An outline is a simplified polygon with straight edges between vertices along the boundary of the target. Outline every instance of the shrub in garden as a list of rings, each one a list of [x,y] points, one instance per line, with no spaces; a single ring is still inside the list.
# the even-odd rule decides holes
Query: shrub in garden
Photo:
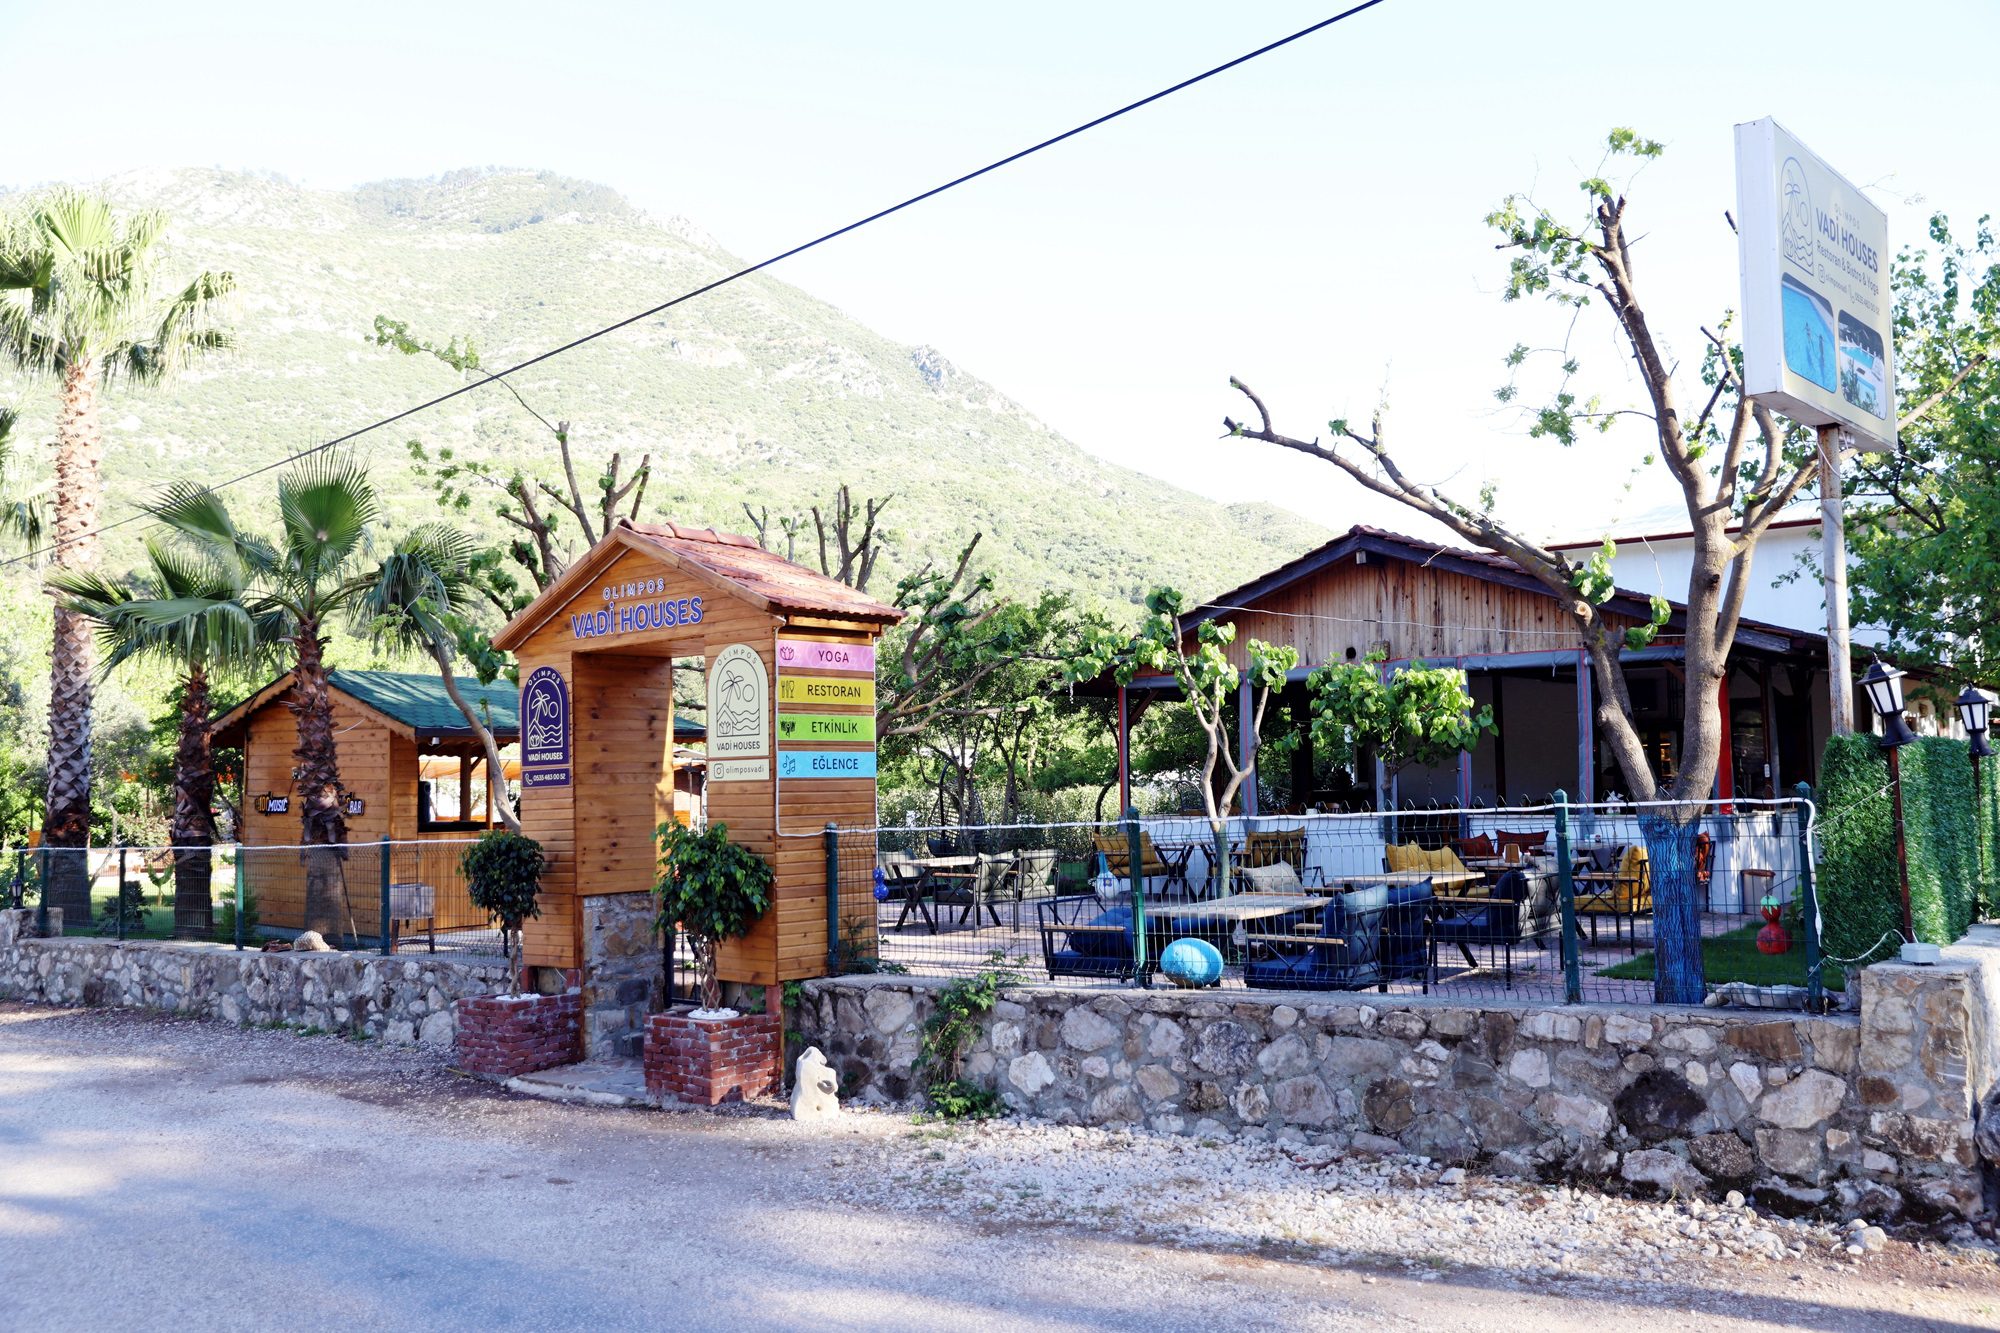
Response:
[[[512,987],[518,994],[522,922],[539,916],[538,897],[541,877],[547,868],[547,860],[539,841],[510,831],[498,830],[484,834],[462,855],[461,868],[467,880],[471,903],[501,924]]]
[[[748,932],[769,906],[773,871],[764,858],[728,840],[726,824],[714,821],[698,832],[669,821],[658,828],[660,876],[655,889],[659,910],[657,923],[662,932],[676,928],[689,935],[699,975],[703,1007],[710,1011],[721,1007],[720,985],[716,970],[716,948],[722,940],[739,938]]]

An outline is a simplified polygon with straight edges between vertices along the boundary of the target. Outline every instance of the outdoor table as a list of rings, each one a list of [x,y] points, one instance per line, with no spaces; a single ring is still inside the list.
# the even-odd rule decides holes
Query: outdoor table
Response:
[[[1343,878],[1337,882],[1343,890],[1379,885],[1406,886],[1429,880],[1435,893],[1456,895],[1482,883],[1484,876],[1474,872],[1420,871],[1396,871]]]
[[[935,916],[925,901],[926,896],[933,892],[939,873],[974,866],[977,858],[971,855],[921,858],[909,861],[893,862],[883,867],[885,879],[901,890],[904,902],[902,911],[892,929],[902,929],[912,909],[916,910],[931,934],[937,934],[939,929]]]
[[[1300,911],[1322,909],[1329,900],[1323,895],[1280,893],[1245,893],[1229,895],[1195,903],[1146,907],[1148,920],[1176,920],[1184,918],[1219,919],[1239,924],[1292,914]]]

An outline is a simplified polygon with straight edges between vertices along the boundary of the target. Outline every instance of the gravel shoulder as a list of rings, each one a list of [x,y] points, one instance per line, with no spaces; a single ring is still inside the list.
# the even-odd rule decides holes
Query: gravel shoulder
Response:
[[[1899,1240],[1850,1259],[1845,1235],[1720,1207],[1703,1211],[1480,1177],[1440,1184],[1436,1170],[1410,1160],[1339,1160],[1307,1150],[1024,1124],[920,1125],[899,1114],[850,1113],[831,1126],[797,1126],[768,1107],[718,1113],[628,1111],[541,1102],[452,1074],[435,1054],[274,1030],[244,1030],[129,1011],[69,1011],[0,1004],[0,1327],[42,1329],[675,1328],[1088,1329],[1596,1328],[1627,1317],[1688,1329],[2000,1329],[2000,1274],[1985,1247]]]

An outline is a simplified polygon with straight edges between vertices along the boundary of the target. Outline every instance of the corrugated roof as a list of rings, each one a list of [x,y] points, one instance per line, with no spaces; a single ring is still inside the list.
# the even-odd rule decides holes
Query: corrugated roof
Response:
[[[451,701],[439,676],[388,671],[335,669],[329,673],[329,685],[422,734],[462,736],[472,734],[463,716]],[[459,689],[469,705],[489,718],[496,740],[514,740],[518,734],[518,688],[506,680],[483,686],[474,680],[459,680]]]
[[[626,521],[620,524],[645,543],[659,547],[675,556],[698,565],[782,609],[889,623],[902,619],[903,613],[834,579],[805,568],[761,547],[750,537],[672,523],[644,524]]]

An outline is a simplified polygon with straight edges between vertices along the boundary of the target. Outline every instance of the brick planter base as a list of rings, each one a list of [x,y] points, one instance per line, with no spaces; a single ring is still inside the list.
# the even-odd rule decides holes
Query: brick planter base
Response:
[[[768,1014],[745,1014],[732,1019],[696,1020],[683,1009],[649,1016],[644,1043],[644,1069],[648,1092],[699,1105],[712,1105],[777,1094],[781,1086],[782,1017]]]
[[[456,1064],[467,1072],[502,1079],[570,1063],[581,1058],[582,994],[573,989],[558,995],[491,996],[458,1000],[455,1048]]]

